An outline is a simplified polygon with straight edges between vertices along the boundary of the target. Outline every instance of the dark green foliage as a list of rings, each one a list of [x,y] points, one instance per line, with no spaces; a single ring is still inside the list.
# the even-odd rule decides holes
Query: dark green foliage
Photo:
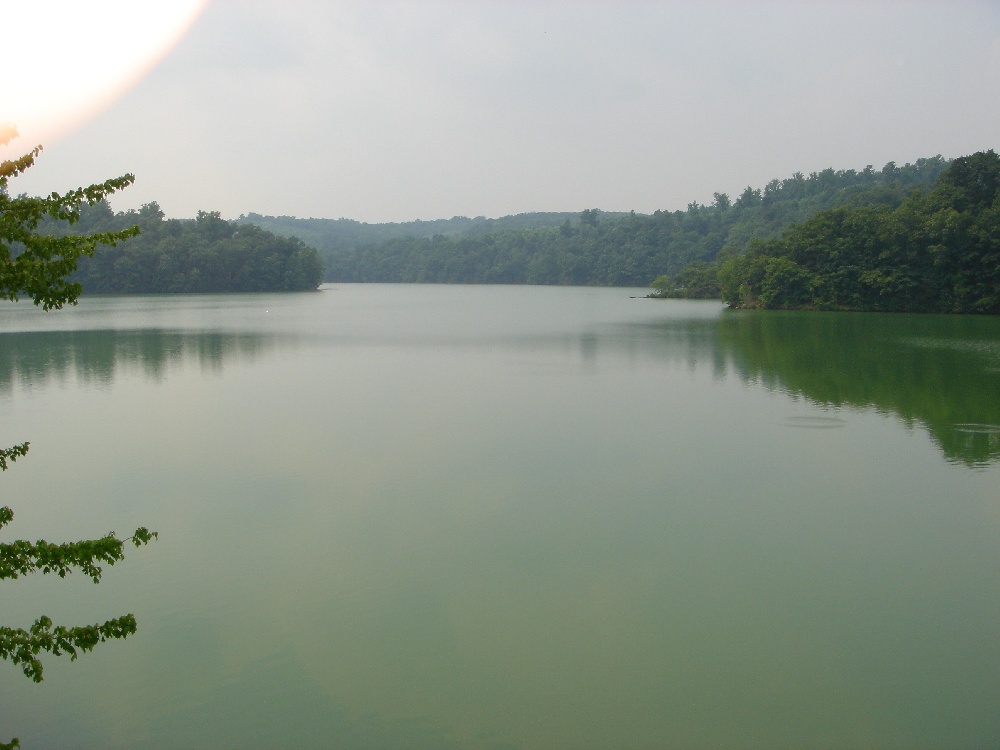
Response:
[[[322,281],[322,264],[316,251],[297,239],[277,236],[254,225],[224,221],[218,212],[199,212],[195,221],[166,220],[157,203],[147,204],[137,211],[113,213],[106,203],[83,209],[81,224],[91,231],[112,229],[133,223],[141,228],[141,235],[115,249],[99,248],[92,258],[81,261],[73,279],[88,293],[134,294],[138,293],[306,291],[315,289]],[[48,226],[47,231],[59,231]]]
[[[96,583],[100,582],[104,565],[112,565],[124,559],[125,547],[129,543],[137,547],[148,543],[158,535],[142,526],[126,539],[120,539],[111,533],[99,539],[57,544],[41,540],[34,542],[19,540],[0,544],[0,579],[15,579],[34,572],[54,573],[63,578],[77,568]],[[53,625],[52,619],[42,615],[28,629],[0,626],[0,657],[20,667],[23,673],[35,682],[42,682],[43,666],[38,654],[44,652],[56,656],[68,654],[73,661],[82,652],[92,651],[97,644],[113,639],[123,639],[136,632],[137,624],[134,616],[130,613],[99,623],[81,626]],[[5,471],[10,463],[27,454],[28,442],[0,450],[0,470]],[[0,506],[0,528],[7,526],[13,519],[12,509]],[[20,747],[16,738],[10,743],[0,744],[0,748]]]
[[[939,156],[901,167],[890,164],[880,171],[872,169],[822,172],[771,181],[763,189],[748,188],[734,202],[725,194],[716,193],[711,207],[692,202],[685,211],[658,211],[652,215],[616,214],[588,209],[577,215],[539,214],[492,220],[456,218],[448,221],[390,225],[362,225],[342,219],[335,222],[251,216],[240,220],[260,223],[273,231],[303,237],[319,246],[326,262],[326,280],[349,282],[397,282],[647,286],[653,278],[665,275],[673,278],[691,262],[713,262],[720,253],[732,255],[744,252],[753,240],[775,238],[792,222],[801,221],[820,210],[836,206],[881,205],[898,206],[915,187],[929,187],[949,162]]]
[[[146,544],[158,535],[140,527],[128,539],[120,540],[113,533],[99,539],[59,544],[54,544],[41,540],[33,543],[21,540],[0,544],[0,579],[14,579],[33,572],[52,573],[64,578],[76,567],[98,584],[103,571],[101,564],[113,565],[124,559],[125,544],[130,542],[136,547]],[[67,652],[74,661],[80,651],[91,651],[97,644],[113,638],[124,638],[137,632],[134,615],[128,614],[96,625],[71,627],[57,626],[46,616],[39,617],[29,630],[0,627],[0,657],[20,666],[24,674],[36,682],[42,682],[43,668],[38,656],[41,650],[57,656]],[[12,521],[13,513],[7,506],[0,509],[0,529]]]
[[[111,534],[97,540],[55,544],[40,540],[34,543],[20,540],[0,545],[0,579],[15,579],[33,572],[55,573],[60,577],[65,577],[76,567],[98,584],[102,574],[101,563],[112,565],[123,558],[123,542]],[[137,547],[147,543],[157,535],[141,527],[129,538]],[[0,529],[9,524],[13,519],[13,511],[3,506],[0,510]]]
[[[779,238],[753,243],[746,254],[720,262],[718,272],[724,300],[737,307],[783,308],[1000,314],[1000,158],[992,150],[956,159],[929,191],[915,191],[898,205],[880,204],[830,209],[788,228]]]
[[[59,544],[39,540],[34,543],[22,540],[0,544],[0,579],[15,579],[33,572],[52,573],[64,578],[76,567],[98,584],[103,571],[102,564],[112,565],[124,559],[125,545],[130,542],[136,547],[146,544],[158,535],[140,527],[127,539],[118,539],[113,533],[99,539]],[[101,623],[71,627],[55,625],[48,616],[40,616],[28,629],[0,626],[0,657],[20,667],[23,673],[37,683],[43,680],[43,666],[38,654],[44,652],[57,656],[68,654],[73,661],[82,652],[92,651],[97,644],[113,639],[123,639],[136,632],[137,622],[131,613]],[[0,451],[0,470],[7,470],[7,460],[13,461],[27,453],[28,442]],[[0,529],[13,521],[13,513],[9,507],[0,507]],[[20,747],[16,738],[10,743],[0,744],[0,748]]]
[[[93,625],[72,627],[54,626],[51,619],[45,616],[39,617],[28,630],[0,627],[0,656],[20,666],[24,674],[36,682],[42,682],[42,665],[37,655],[42,651],[58,656],[69,653],[71,660],[76,660],[80,651],[89,652],[97,645],[111,639],[123,639],[135,633],[137,628],[134,616],[130,614]]]
[[[15,462],[18,457],[23,457],[27,452],[30,444],[26,442],[11,447],[7,449],[0,449],[0,471],[6,471],[8,467],[8,461]],[[0,512],[0,527],[10,520],[8,518],[6,521],[2,520],[2,512]]]
[[[657,277],[652,284],[654,291],[650,296],[660,298],[713,299],[718,299],[721,295],[721,289],[718,279],[715,265],[701,261],[694,261],[686,266],[675,277],[665,276]]]
[[[1000,167],[998,167],[998,156],[991,150],[956,159],[942,175],[936,186],[936,191],[944,203],[948,203],[957,211],[967,211],[980,212],[992,206],[1000,189]]]
[[[64,232],[60,237],[38,232],[40,224],[57,222],[66,227],[79,223],[84,208],[102,202],[106,196],[131,184],[135,180],[131,174],[99,184],[73,190],[63,195],[52,193],[49,197],[9,196],[8,181],[30,168],[41,151],[40,145],[22,158],[0,163],[0,297],[16,301],[22,293],[47,310],[74,303],[81,292],[79,283],[68,280],[80,260],[93,254],[99,245],[112,246],[138,234],[138,229],[131,225],[85,234]]]

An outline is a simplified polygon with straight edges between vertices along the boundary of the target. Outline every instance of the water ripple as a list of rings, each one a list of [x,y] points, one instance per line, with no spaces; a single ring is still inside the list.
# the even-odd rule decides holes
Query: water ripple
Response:
[[[782,426],[805,429],[836,429],[844,427],[847,421],[836,417],[812,416],[792,416],[785,419],[782,423]]]

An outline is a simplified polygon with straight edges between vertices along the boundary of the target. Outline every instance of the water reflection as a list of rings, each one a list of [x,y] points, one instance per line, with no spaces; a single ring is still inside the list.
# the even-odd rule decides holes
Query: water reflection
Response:
[[[716,345],[730,366],[743,380],[803,397],[821,406],[870,408],[895,415],[907,423],[923,426],[949,461],[980,468],[1000,458],[1000,362],[1000,339],[996,320],[981,317],[800,313],[738,313],[722,315],[717,324]]]
[[[254,361],[273,342],[274,338],[258,334],[214,332],[185,332],[149,329],[145,330],[80,330],[7,333],[0,335],[0,396],[9,396],[17,383],[39,386],[53,380],[61,381],[71,377],[88,384],[112,383],[117,373],[126,369],[138,369],[146,377],[155,381],[161,380],[169,370],[193,363],[205,370],[220,370],[227,360]]]
[[[782,424],[787,427],[803,429],[839,429],[845,427],[847,423],[846,420],[834,417],[814,416],[792,416],[785,419]]]
[[[646,354],[671,363],[685,361],[690,366],[709,364],[718,379],[734,373],[744,382],[803,398],[820,407],[852,407],[892,414],[908,425],[924,427],[949,462],[980,468],[1000,460],[1000,321],[991,317],[791,312],[726,312],[712,320],[675,318],[654,324],[645,323],[630,327],[632,335],[608,339],[612,346],[642,347]],[[786,427],[834,429],[840,424],[818,417],[786,419]]]
[[[707,365],[717,379],[735,373],[742,381],[807,399],[818,406],[875,409],[926,429],[949,462],[982,468],[1000,459],[1000,321],[988,317],[788,312],[720,312],[717,304],[689,303],[650,303],[641,313],[655,312],[659,322],[591,324],[576,328],[547,320],[505,318],[508,308],[499,308],[483,323],[445,326],[430,310],[418,309],[409,317],[345,316],[332,324],[323,315],[321,335],[314,331],[311,340],[338,349],[362,346],[421,348],[499,349],[525,356],[576,351],[578,365],[589,370],[607,356],[638,360],[651,358],[692,368]],[[211,371],[221,369],[227,360],[255,361],[265,349],[303,337],[288,330],[168,330],[153,326],[142,329],[109,329],[15,332],[0,334],[0,396],[7,396],[17,382],[38,386],[72,377],[90,384],[110,383],[121,369],[135,370],[152,380],[161,380],[171,368],[192,365]],[[803,429],[835,429],[838,423],[796,417],[785,426]]]

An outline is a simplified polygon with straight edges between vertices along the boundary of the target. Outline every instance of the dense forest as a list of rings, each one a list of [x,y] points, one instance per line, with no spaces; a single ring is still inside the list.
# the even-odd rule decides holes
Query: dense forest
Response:
[[[974,313],[1000,314],[1000,156],[991,150],[956,159],[928,190],[915,191],[899,204],[871,202],[823,211],[787,229],[779,238],[753,243],[745,254],[720,260],[715,268],[723,300],[733,306],[751,308],[861,310],[900,312]],[[713,268],[703,267],[695,270],[710,278]],[[677,284],[687,296],[695,296],[683,283]]]
[[[446,220],[392,224],[365,224],[351,220],[299,219],[248,214],[228,223],[217,213],[199,212],[195,220],[166,219],[156,202],[135,211],[114,213],[107,203],[83,208],[80,224],[71,228],[53,224],[45,229],[51,233],[112,231],[138,224],[141,235],[82,260],[73,278],[89,293],[225,292],[315,289],[321,281],[649,286],[651,282],[661,296],[720,297],[737,306],[985,312],[996,309],[996,266],[981,274],[979,264],[994,256],[996,221],[995,194],[983,188],[971,198],[977,180],[992,184],[996,155],[990,152],[950,162],[937,155],[900,167],[891,162],[880,170],[827,170],[770,182],[761,189],[748,187],[735,199],[717,192],[711,205],[689,204],[686,210],[612,214],[589,208],[581,213],[532,213],[493,219],[456,217]]]
[[[85,293],[134,294],[139,293],[296,291],[314,290],[321,283],[323,267],[316,251],[298,239],[279,236],[255,226],[224,221],[217,212],[199,212],[195,220],[166,219],[156,202],[147,204],[137,211],[114,212],[105,201],[92,206],[82,205],[80,221],[74,225],[52,222],[41,229],[51,234],[87,234],[139,226],[140,234],[112,248],[101,246],[91,258],[81,258],[71,280],[81,284]]]
[[[318,247],[326,264],[326,281],[368,282],[478,283],[648,286],[658,275],[674,276],[692,261],[711,262],[719,255],[744,253],[753,240],[775,238],[788,226],[830,207],[899,206],[913,189],[930,187],[949,163],[939,155],[900,167],[891,162],[880,170],[829,170],[772,181],[760,189],[748,188],[734,200],[717,192],[711,205],[690,204],[685,211],[658,211],[651,215],[603,213],[593,208],[578,214],[527,214],[495,220],[457,218],[440,222],[385,225],[363,225],[343,219],[337,221],[245,216],[241,222],[257,222],[274,232],[297,236]]]

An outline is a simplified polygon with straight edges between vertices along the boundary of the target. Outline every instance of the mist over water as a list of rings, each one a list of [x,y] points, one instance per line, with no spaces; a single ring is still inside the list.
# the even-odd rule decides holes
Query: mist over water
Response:
[[[44,683],[34,686],[9,665],[0,686],[0,728],[29,747],[185,748],[190,747],[416,748],[983,747],[1000,737],[1000,598],[1000,467],[1000,321],[991,318],[726,312],[719,303],[641,300],[645,290],[561,288],[343,285],[316,294],[85,298],[77,308],[46,314],[21,304],[0,307],[0,431],[5,445],[29,439],[32,452],[3,475],[4,502],[16,512],[5,538],[73,539],[147,525],[161,535],[94,585],[80,576],[63,581],[38,577],[4,585],[4,624],[26,626],[40,613],[73,625],[134,611],[140,632],[127,642],[106,645],[74,662],[48,659]]]

